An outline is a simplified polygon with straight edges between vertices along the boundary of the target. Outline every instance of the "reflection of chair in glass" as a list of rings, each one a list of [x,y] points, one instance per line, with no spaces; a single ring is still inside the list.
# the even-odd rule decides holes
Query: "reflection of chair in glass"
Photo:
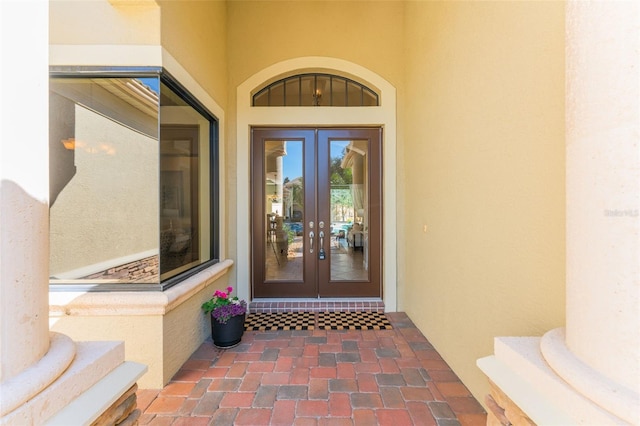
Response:
[[[274,221],[274,233],[276,246],[278,251],[280,255],[286,256],[288,252],[288,236],[287,231],[284,226],[284,217],[276,215]]]
[[[356,222],[349,231],[347,237],[348,246],[354,249],[358,249],[363,250],[363,236],[364,234],[362,225]]]
[[[283,216],[281,216],[270,214],[268,217],[268,226],[267,237],[279,266],[280,264],[280,259],[288,260],[289,242],[289,224],[285,225]]]
[[[350,228],[348,225],[342,224],[331,224],[331,247],[341,248],[341,240],[345,240],[347,233]]]
[[[182,229],[170,229],[161,232],[160,239],[160,258],[162,271],[165,272],[183,265],[186,255],[189,251],[191,246],[191,236]]]
[[[267,214],[267,239],[269,242],[273,242],[275,238],[276,225],[275,218],[275,214]]]
[[[337,231],[332,228],[330,236],[330,247],[333,248],[339,248],[339,239]]]
[[[275,238],[277,225],[275,220],[276,216],[275,214],[267,214],[267,239],[268,243],[271,247],[274,255],[276,259],[278,266],[280,266],[280,261],[276,250],[275,243]]]

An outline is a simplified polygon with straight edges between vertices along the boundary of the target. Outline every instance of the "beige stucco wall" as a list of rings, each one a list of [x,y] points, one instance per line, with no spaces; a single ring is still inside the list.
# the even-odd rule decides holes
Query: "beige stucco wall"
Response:
[[[236,112],[230,108],[236,104],[236,88],[250,77],[268,67],[286,60],[304,57],[329,57],[353,62],[374,72],[389,81],[398,89],[402,84],[403,32],[403,6],[401,2],[361,1],[357,2],[255,1],[232,2],[227,3],[227,41],[229,88],[229,114],[227,122],[228,144],[225,157],[228,181],[228,229],[236,229],[239,213],[236,209],[239,196],[248,199],[249,194],[238,194],[235,188],[237,176],[236,164],[237,148],[234,141],[240,139],[236,133]],[[236,258],[238,243],[231,237],[228,248],[230,256]],[[314,119],[309,119],[308,125],[314,125]]]
[[[84,11],[84,16],[102,16],[98,25],[52,29],[52,41],[62,44],[156,44],[160,43],[191,78],[226,110],[222,155],[226,169],[226,220],[222,225],[229,236],[225,241],[228,258],[237,257],[235,235],[238,199],[249,195],[236,193],[236,88],[246,79],[271,65],[290,59],[312,56],[345,59],[380,75],[396,87],[398,96],[398,219],[397,224],[399,309],[406,311],[481,401],[488,388],[474,360],[491,353],[494,335],[538,335],[563,323],[564,309],[564,10],[561,2],[196,2],[166,2],[157,10],[154,2],[142,3],[139,10],[116,1],[114,11]],[[61,12],[55,5],[51,18],[68,27],[80,18],[78,10]],[[177,309],[166,317],[190,318],[196,311],[185,302],[185,310]],[[164,342],[184,331],[172,326],[162,330]],[[109,50],[111,62],[122,57],[120,48]],[[106,8],[107,1],[96,1],[96,8]]]
[[[232,2],[228,4],[229,105],[233,105],[234,88],[251,75],[279,61],[302,56],[317,55],[346,59],[365,67],[389,80],[398,89],[398,169],[405,172],[398,175],[398,309],[407,312],[481,401],[488,389],[485,378],[475,365],[475,360],[491,352],[494,335],[537,335],[564,322],[564,80],[563,7],[562,3],[464,2]],[[235,193],[230,200],[230,229],[234,227]],[[230,144],[226,159],[231,169],[235,156],[235,147]],[[233,141],[234,120],[231,116],[227,126]]]
[[[178,61],[186,68],[194,79],[224,108],[227,104],[226,23],[226,11],[227,5],[225,1],[176,0],[161,0],[157,2],[161,8],[161,45]]]
[[[400,236],[401,302],[404,309],[480,401],[487,392],[486,380],[475,364],[476,359],[491,353],[494,335],[538,335],[564,323],[564,233],[564,5],[559,2],[414,2],[406,4],[405,23],[407,41],[406,75],[407,95],[404,102],[405,142],[398,169],[404,171],[398,178],[407,200],[401,210],[405,224]]]
[[[108,50],[126,63],[130,50],[117,52],[119,46],[132,48],[160,45],[160,9],[155,1],[113,2],[106,0],[85,1],[53,0],[49,6],[49,25],[50,63],[54,65],[124,65],[102,56],[102,50]],[[102,265],[133,254],[147,255],[158,247],[157,237],[149,233],[149,227],[157,227],[157,223],[140,216],[136,219],[126,207],[120,206],[118,215],[128,215],[131,219],[120,221],[119,225],[144,231],[135,240],[127,240],[127,235],[134,235],[125,228],[121,233],[114,233],[111,229],[113,222],[100,219],[100,214],[114,210],[103,193],[113,193],[113,187],[106,182],[96,186],[97,182],[87,182],[86,173],[78,173],[65,188],[52,207],[52,233],[56,235],[52,242],[52,270],[55,274],[93,265]],[[115,147],[120,155],[110,155],[111,162],[116,168],[122,166],[131,171],[110,183],[119,188],[138,182],[139,189],[129,192],[121,191],[119,196],[130,209],[133,205],[138,211],[157,210],[157,196],[140,196],[140,190],[155,181],[145,166],[146,161],[140,159],[154,156],[154,147],[143,147],[146,137],[129,133],[124,137],[136,139],[137,153],[137,167],[131,168],[131,164],[126,164],[123,152],[130,151],[131,143],[125,143]],[[102,135],[106,134],[108,123],[99,125],[95,122],[98,118],[86,114],[86,121],[78,120],[89,137],[84,141],[79,139],[79,144],[103,143]],[[78,146],[75,152],[74,164],[80,171],[82,167],[96,168],[91,161],[110,154],[104,152],[93,153],[95,146]],[[86,246],[86,238],[102,245],[98,253],[84,253],[78,250],[78,245]],[[95,224],[93,233],[73,237],[76,241],[69,242],[77,226],[89,226]],[[157,63],[142,63],[146,57],[133,55],[130,60],[131,65],[157,65]],[[81,205],[70,205],[65,201],[71,198],[76,201],[80,198],[93,206],[93,210]],[[56,217],[76,218],[73,222],[56,220]],[[87,274],[101,269],[97,267],[84,270]],[[66,54],[60,56],[61,46]],[[113,146],[118,141],[109,141]],[[98,135],[94,134],[99,127]]]
[[[154,0],[140,0],[133,2],[123,2],[103,0],[80,1],[72,0],[52,0],[49,7],[50,37],[50,44],[75,45],[160,45],[160,9]]]
[[[183,283],[164,292],[54,293],[50,294],[50,322],[51,330],[65,334],[75,341],[125,341],[125,359],[142,363],[148,366],[148,371],[138,382],[140,388],[161,389],[173,376],[192,354],[211,333],[209,317],[203,313],[200,307],[216,290],[223,289],[229,285],[228,270],[233,263],[227,261],[189,278]]]
[[[224,2],[174,2],[101,0],[79,1],[53,0],[50,9],[50,65],[62,66],[163,66],[210,111],[220,119],[220,155],[225,153],[224,112],[227,86],[224,50],[226,45],[224,32],[226,17]],[[125,340],[125,358],[149,365],[149,371],[137,382],[141,388],[161,388],[210,333],[209,318],[201,312],[200,306],[214,291],[236,283],[228,279],[233,262],[224,260],[164,292],[86,293],[51,292],[49,296],[50,305],[51,329],[65,334],[76,340]],[[226,260],[225,245],[227,230],[224,210],[221,215],[221,258]],[[220,164],[221,197],[225,198],[225,167]]]
[[[230,164],[225,160],[230,144],[227,134],[228,122],[227,117],[228,93],[227,44],[227,3],[223,1],[184,1],[162,0],[157,2],[161,8],[162,47],[171,55],[170,61],[164,61],[169,71],[184,85],[184,73],[188,73],[188,77],[200,89],[196,91],[191,87],[187,88],[203,103],[203,95],[215,101],[215,106],[204,104],[219,121],[219,172],[220,184],[219,193],[221,201],[227,198],[227,186],[233,186],[234,182],[229,180],[228,168]],[[230,203],[220,203],[220,227],[221,231],[220,258],[233,258],[233,254],[228,251],[227,246],[233,243],[235,236],[229,232],[228,211]],[[178,73],[168,65],[178,63],[182,73]]]
[[[72,174],[50,206],[50,269],[52,277],[62,273],[65,278],[78,278],[122,264],[127,256],[135,256],[135,260],[158,253],[158,168],[159,148],[157,139],[144,135],[79,105],[75,105],[73,134],[76,139],[76,146],[73,152],[73,161],[68,166]]]
[[[163,373],[162,368],[164,356],[163,350],[162,315],[149,315],[145,316],[137,315],[95,315],[91,313],[60,316],[54,315],[51,319],[51,330],[67,335],[76,342],[89,341],[125,341],[125,360],[140,362],[148,366],[149,370],[139,381],[139,387],[144,388],[157,388],[162,386]],[[76,309],[68,307],[70,314]],[[54,296],[53,304],[57,303]]]

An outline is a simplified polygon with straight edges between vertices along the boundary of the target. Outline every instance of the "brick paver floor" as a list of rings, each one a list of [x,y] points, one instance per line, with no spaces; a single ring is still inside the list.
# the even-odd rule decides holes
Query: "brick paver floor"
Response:
[[[391,425],[395,426],[412,425],[486,425],[486,412],[406,315],[402,313],[386,313],[394,328],[390,330],[336,331],[330,330],[245,332],[242,343],[234,348],[223,350],[215,348],[210,340],[205,341],[163,390],[138,390],[138,406],[143,412],[139,420],[140,425],[252,425]]]

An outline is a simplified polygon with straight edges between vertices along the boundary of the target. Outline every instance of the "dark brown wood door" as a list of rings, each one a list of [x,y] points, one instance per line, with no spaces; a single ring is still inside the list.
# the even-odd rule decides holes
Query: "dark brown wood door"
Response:
[[[252,133],[252,271],[254,297],[381,297],[381,226],[382,222],[381,175],[381,128],[343,129],[295,129],[253,128]]]

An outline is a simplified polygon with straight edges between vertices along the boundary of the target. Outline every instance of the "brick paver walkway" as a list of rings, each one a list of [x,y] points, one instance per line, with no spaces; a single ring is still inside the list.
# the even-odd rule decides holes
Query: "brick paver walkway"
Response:
[[[163,390],[138,390],[138,407],[144,412],[139,420],[141,425],[288,425],[440,425],[486,425],[486,415],[481,406],[404,313],[387,313],[388,317],[394,326],[393,330],[336,331],[326,330],[262,332],[255,331],[245,332],[241,345],[227,350],[218,350],[208,339],[192,356]]]

